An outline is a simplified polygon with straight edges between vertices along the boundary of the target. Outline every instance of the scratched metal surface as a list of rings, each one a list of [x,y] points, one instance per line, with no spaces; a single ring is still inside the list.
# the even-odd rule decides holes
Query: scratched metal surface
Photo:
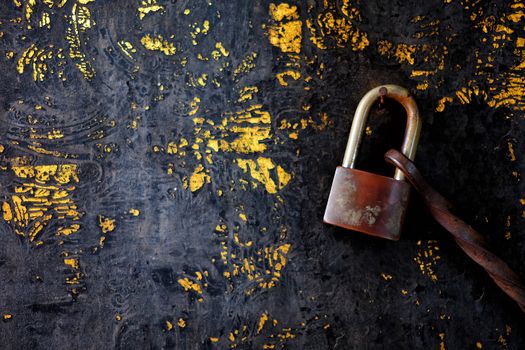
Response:
[[[340,163],[352,114],[362,94],[381,83],[396,83],[410,88],[418,102],[425,122],[416,162],[432,184],[450,198],[467,221],[487,236],[494,250],[524,277],[525,253],[523,131],[525,46],[524,19],[525,4],[521,1],[306,1],[6,0],[0,3],[0,164],[2,215],[0,222],[0,348],[11,349],[523,349],[525,345],[524,317],[514,305],[432,220],[414,195],[401,241],[388,242],[324,226],[321,221],[335,166]],[[398,106],[388,104],[373,111],[359,159],[359,168],[388,173],[380,154],[400,143],[404,117]]]

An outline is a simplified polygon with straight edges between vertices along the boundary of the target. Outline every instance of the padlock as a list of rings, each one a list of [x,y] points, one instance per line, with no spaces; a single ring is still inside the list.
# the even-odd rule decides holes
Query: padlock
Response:
[[[421,126],[421,122],[417,105],[406,89],[396,85],[382,85],[371,90],[363,97],[358,106],[355,113],[342,165],[337,167],[333,181],[324,216],[325,223],[361,232],[386,239],[395,240],[399,239],[410,193],[410,185],[404,181],[404,175],[397,167],[393,178],[354,169],[355,160],[370,109],[378,99],[389,98],[398,102],[405,108],[407,115],[407,124],[401,152],[413,161],[416,152]]]

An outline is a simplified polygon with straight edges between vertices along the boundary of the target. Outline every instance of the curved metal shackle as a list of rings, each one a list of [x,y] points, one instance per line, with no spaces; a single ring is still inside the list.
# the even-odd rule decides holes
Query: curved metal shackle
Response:
[[[405,109],[407,114],[407,121],[404,140],[400,151],[410,160],[414,159],[419,139],[421,125],[421,121],[417,105],[407,89],[396,85],[381,85],[369,91],[360,101],[356,109],[345,152],[342,166],[348,168],[353,168],[357,154],[357,151],[360,144],[370,110],[373,105],[378,98],[386,97],[394,100],[401,104]],[[394,178],[397,180],[404,180],[404,175],[400,170],[396,168]]]

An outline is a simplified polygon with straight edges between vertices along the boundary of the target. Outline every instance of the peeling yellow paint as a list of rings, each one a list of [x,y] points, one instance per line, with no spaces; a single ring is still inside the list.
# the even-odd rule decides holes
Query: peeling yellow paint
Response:
[[[191,110],[190,111],[188,114],[189,116],[193,116],[194,115],[198,112],[199,108],[199,105],[201,101],[199,97],[194,97],[192,101],[190,103]]]
[[[259,91],[258,87],[256,86],[246,86],[241,89],[239,93],[240,97],[239,96],[238,102],[245,102],[245,101],[253,99],[253,95]]]
[[[260,334],[265,324],[268,319],[268,313],[263,313],[260,318],[258,323],[257,330],[257,334]]]
[[[164,10],[164,6],[158,4],[156,0],[145,0],[141,1],[141,5],[138,7],[139,17],[142,20],[147,14]]]
[[[290,70],[276,74],[276,77],[278,81],[281,86],[288,86],[288,82],[285,79],[285,77],[289,77],[293,79],[294,80],[298,80],[301,76],[300,72],[291,70]]]
[[[115,219],[111,219],[111,218],[100,215],[99,215],[98,219],[100,230],[101,228],[102,233],[106,233],[114,231],[116,227]]]
[[[255,161],[251,159],[244,159],[238,158],[237,161],[238,166],[245,172],[249,172],[251,177],[255,179],[264,185],[267,192],[270,193],[275,193],[287,185],[291,178],[291,175],[287,173],[284,169],[279,166],[278,165],[277,172],[278,185],[271,176],[270,171],[276,168],[275,163],[270,158],[258,157]]]
[[[274,20],[279,21],[283,21],[284,19],[291,20],[295,19],[299,19],[298,11],[296,6],[285,3],[281,3],[278,5],[271,3],[269,6],[269,11],[270,15]]]
[[[442,97],[438,102],[438,106],[437,104],[436,111],[439,112],[443,112],[445,109],[445,105],[446,103],[450,103],[454,100],[450,97]]]
[[[202,294],[202,289],[200,285],[190,280],[190,279],[186,277],[183,279],[179,279],[178,282],[184,289],[186,291],[192,291],[197,293],[198,294]]]
[[[284,53],[301,53],[302,29],[302,23],[298,18],[297,7],[285,3],[281,3],[277,7],[274,3],[270,4],[269,12],[271,17],[276,23],[271,25],[268,30],[268,35],[270,43],[274,46],[278,47]],[[285,19],[290,21],[283,22]]]
[[[32,70],[32,76],[34,81],[43,81],[48,73],[50,69],[49,69],[47,61],[52,59],[55,57],[56,53],[53,45],[48,45],[40,49],[33,43],[24,51],[20,57],[17,62],[17,72],[20,74],[24,74],[26,66],[30,66]],[[63,51],[59,50],[58,52],[60,53]]]
[[[176,49],[173,43],[171,43],[164,39],[160,34],[154,37],[147,34],[142,37],[140,41],[143,46],[147,49],[153,51],[159,51],[168,56],[174,55],[176,53]]]
[[[227,57],[229,56],[229,52],[226,50],[221,42],[217,42],[215,45],[216,50],[213,50],[211,54],[213,59],[216,60],[218,60],[221,56],[223,57]]]
[[[351,5],[350,0],[343,0],[340,7],[334,2],[324,1],[325,12],[319,14],[314,20],[310,19],[306,21],[307,26],[310,32],[310,41],[320,49],[326,49],[334,47],[344,47],[349,44],[353,51],[363,51],[369,44],[367,34],[358,29],[356,25],[361,21],[361,16],[359,10]]]
[[[257,58],[257,54],[256,52],[252,52],[246,56],[238,66],[234,69],[233,78],[236,79],[242,74],[245,74],[251,71],[256,67],[255,60]]]
[[[69,44],[69,57],[74,60],[78,70],[81,72],[85,79],[90,80],[95,76],[95,71],[91,63],[87,58],[82,48],[84,44],[82,39],[84,34],[96,24],[92,18],[90,9],[86,5],[92,2],[94,0],[77,0],[77,2],[73,5],[69,22],[70,26],[66,29],[66,39]]]
[[[61,165],[13,165],[11,168],[17,178],[21,180],[20,184],[14,187],[14,194],[10,196],[10,201],[4,201],[2,205],[3,219],[14,226],[15,233],[24,236],[28,236],[31,241],[40,244],[36,239],[45,227],[54,218],[67,225],[57,227],[56,235],[68,235],[78,231],[80,227],[78,221],[81,215],[70,195],[76,189],[71,183],[79,182],[77,174],[77,166],[73,164],[63,164]]]
[[[128,41],[120,40],[122,41],[118,41],[117,45],[126,56],[131,59],[134,59],[133,56],[137,51],[132,44]]]
[[[191,192],[194,192],[202,188],[205,183],[210,183],[211,179],[202,165],[198,165],[192,174],[190,178],[190,181],[189,185]]]
[[[68,259],[64,259],[64,264],[69,266],[74,269],[78,269],[79,268],[79,264],[77,259],[69,258]]]

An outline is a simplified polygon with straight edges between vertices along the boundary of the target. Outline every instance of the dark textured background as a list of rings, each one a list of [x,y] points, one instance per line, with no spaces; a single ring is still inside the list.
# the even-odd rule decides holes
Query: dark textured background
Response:
[[[524,277],[525,250],[523,132],[525,45],[523,1],[290,1],[286,3],[264,1],[114,0],[5,0],[0,3],[0,128],[2,218],[0,230],[0,349],[15,349],[351,349],[525,349],[524,315],[432,220],[415,195],[400,242],[387,242],[323,225],[322,217],[335,167],[341,162],[354,108],[368,89],[387,82],[409,87],[418,102],[424,122],[416,163],[434,186],[456,204],[460,214],[489,239],[492,248]],[[373,111],[358,162],[360,168],[387,174],[393,171],[383,164],[382,152],[401,143],[405,117],[399,106],[387,103]],[[61,176],[60,164],[75,165],[69,178]]]

